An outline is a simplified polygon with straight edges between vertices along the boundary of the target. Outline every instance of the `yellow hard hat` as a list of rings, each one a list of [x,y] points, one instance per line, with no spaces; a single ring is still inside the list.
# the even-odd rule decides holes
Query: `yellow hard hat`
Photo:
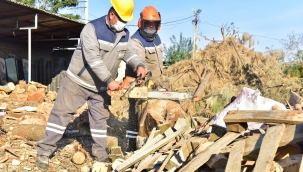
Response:
[[[121,19],[127,22],[132,20],[133,16],[134,5],[134,1],[132,0],[111,0],[111,3],[113,7],[118,14]]]

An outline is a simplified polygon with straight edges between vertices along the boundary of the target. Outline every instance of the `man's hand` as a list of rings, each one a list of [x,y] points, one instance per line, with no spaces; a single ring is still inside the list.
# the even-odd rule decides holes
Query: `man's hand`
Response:
[[[108,88],[112,91],[119,90],[120,86],[120,83],[114,80],[108,84]]]
[[[141,78],[145,78],[145,77],[147,73],[147,71],[142,67],[138,67],[137,72],[137,76],[140,76],[141,74]]]

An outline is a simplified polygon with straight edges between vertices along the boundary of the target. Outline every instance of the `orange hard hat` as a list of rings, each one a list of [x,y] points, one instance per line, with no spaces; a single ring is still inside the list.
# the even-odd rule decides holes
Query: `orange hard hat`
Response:
[[[159,12],[152,6],[146,6],[142,11],[140,14],[140,17],[138,21],[138,26],[141,30],[142,31],[144,32],[144,23],[146,22],[150,22],[154,23],[155,28],[157,29],[155,30],[160,30],[161,21],[161,17],[160,12]]]

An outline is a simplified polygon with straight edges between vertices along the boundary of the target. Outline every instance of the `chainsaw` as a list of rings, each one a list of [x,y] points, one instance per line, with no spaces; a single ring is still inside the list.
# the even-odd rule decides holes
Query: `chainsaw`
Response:
[[[151,88],[154,84],[154,83],[151,79],[151,74],[149,71],[143,81],[141,77],[140,76],[136,78],[128,76],[126,76],[119,88],[118,90],[113,91],[109,90],[107,91],[108,95],[123,98],[145,99],[153,99],[172,100],[188,100],[193,98],[193,97],[192,93],[188,92],[168,91],[164,89],[156,90],[151,90]]]

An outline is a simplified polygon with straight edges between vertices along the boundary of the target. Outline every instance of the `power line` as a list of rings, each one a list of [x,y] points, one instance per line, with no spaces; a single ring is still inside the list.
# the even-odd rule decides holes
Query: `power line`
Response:
[[[163,26],[170,26],[175,24],[171,24],[169,23],[174,23],[188,19],[191,19],[189,18],[193,17],[193,15],[182,19],[181,19],[168,22],[161,23],[161,26],[165,25]],[[125,25],[128,26],[138,26],[136,25]],[[190,20],[185,21],[187,22]],[[167,25],[168,24],[170,25]]]
[[[251,34],[252,36],[265,38],[275,40],[280,41],[283,39],[272,38],[264,36],[259,35]],[[206,22],[201,22],[215,27],[221,28],[221,26],[219,26]],[[241,33],[245,33],[243,32],[238,32]]]
[[[188,19],[192,17],[193,17],[193,15],[182,19],[181,19],[173,21],[162,23],[161,24],[161,25],[165,25],[166,24],[180,21]]]

